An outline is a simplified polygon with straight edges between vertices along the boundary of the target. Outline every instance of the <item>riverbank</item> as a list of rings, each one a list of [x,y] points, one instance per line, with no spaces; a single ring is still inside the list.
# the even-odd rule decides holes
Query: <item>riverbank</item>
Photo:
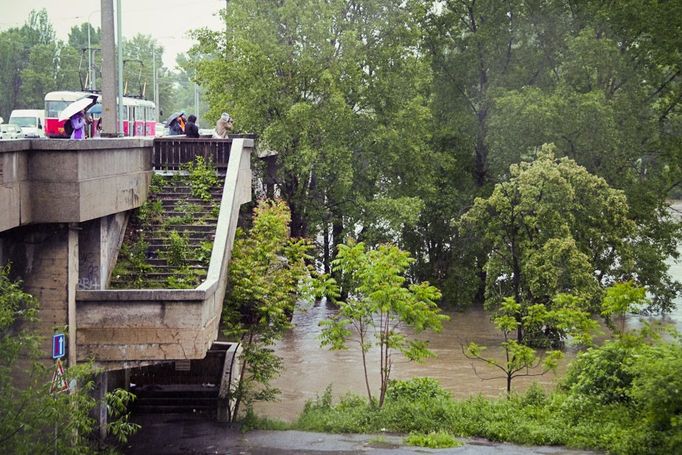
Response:
[[[199,415],[175,414],[141,415],[135,417],[135,422],[143,426],[140,432],[132,437],[124,451],[125,455],[152,455],[156,454],[173,455],[235,454],[246,455],[293,455],[297,454],[318,455],[374,454],[379,455],[420,455],[427,454],[450,455],[593,455],[598,452],[583,451],[550,446],[523,446],[493,442],[477,438],[460,438],[464,445],[449,449],[429,449],[408,446],[403,443],[404,436],[393,434],[332,434],[296,431],[268,431],[258,430],[242,433],[235,427],[213,421]]]

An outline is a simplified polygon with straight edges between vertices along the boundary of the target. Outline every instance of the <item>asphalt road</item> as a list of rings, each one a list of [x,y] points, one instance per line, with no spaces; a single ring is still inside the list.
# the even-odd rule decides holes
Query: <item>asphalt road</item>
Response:
[[[163,415],[144,415],[136,416],[134,421],[142,425],[142,429],[131,438],[124,453],[128,455],[200,455],[208,454],[235,455],[330,455],[334,454],[411,455],[437,454],[442,455],[593,455],[597,452],[573,450],[560,447],[536,446],[531,447],[497,443],[481,439],[461,439],[466,444],[458,448],[444,449],[428,449],[403,445],[403,436],[390,434],[373,435],[365,434],[329,434],[294,431],[253,431],[242,434],[238,429],[198,416],[183,414],[165,414]]]

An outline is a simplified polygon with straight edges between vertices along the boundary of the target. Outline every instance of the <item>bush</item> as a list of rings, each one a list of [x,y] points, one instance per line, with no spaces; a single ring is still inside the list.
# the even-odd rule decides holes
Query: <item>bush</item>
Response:
[[[626,344],[619,340],[606,342],[603,346],[596,348],[591,348],[582,354],[572,363],[562,384],[562,388],[572,395],[579,394],[588,396],[602,404],[629,402],[630,398],[629,392],[633,378],[630,368],[634,360],[633,347]]]
[[[387,400],[397,400],[401,399],[414,400],[437,398],[443,399],[450,398],[450,394],[441,387],[437,380],[429,377],[419,377],[406,380],[390,380],[387,391]]]

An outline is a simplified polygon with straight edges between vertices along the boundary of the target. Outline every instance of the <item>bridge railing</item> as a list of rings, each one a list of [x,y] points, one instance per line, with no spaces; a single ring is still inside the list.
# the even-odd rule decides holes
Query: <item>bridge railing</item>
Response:
[[[154,140],[154,148],[152,158],[152,166],[154,170],[167,170],[169,171],[180,170],[184,164],[193,161],[196,156],[202,156],[205,160],[213,162],[219,172],[224,174],[227,168],[231,146],[234,138],[246,138],[253,139],[254,135],[234,135],[227,139],[215,139],[206,137],[196,138],[188,138],[184,136],[175,136],[156,138]]]

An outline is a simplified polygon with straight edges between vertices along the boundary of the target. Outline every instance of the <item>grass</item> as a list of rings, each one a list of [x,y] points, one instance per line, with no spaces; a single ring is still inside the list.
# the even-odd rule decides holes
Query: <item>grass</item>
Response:
[[[599,450],[614,454],[631,455],[645,453],[666,453],[659,440],[669,436],[652,432],[631,408],[621,404],[604,406],[560,392],[545,394],[538,386],[523,394],[514,394],[509,398],[492,399],[477,395],[465,400],[454,400],[446,393],[433,396],[390,396],[381,408],[356,395],[346,395],[333,405],[329,388],[321,397],[307,403],[303,412],[291,428],[299,430],[334,433],[376,433],[385,432],[408,434],[405,443],[426,447],[456,447],[448,444],[458,444],[454,437],[480,437],[495,441],[502,441],[525,445],[558,445],[581,449]]]
[[[450,434],[442,431],[427,433],[429,434],[414,432],[410,433],[405,439],[405,443],[408,445],[430,448],[450,448],[462,446],[463,444],[456,439]]]

